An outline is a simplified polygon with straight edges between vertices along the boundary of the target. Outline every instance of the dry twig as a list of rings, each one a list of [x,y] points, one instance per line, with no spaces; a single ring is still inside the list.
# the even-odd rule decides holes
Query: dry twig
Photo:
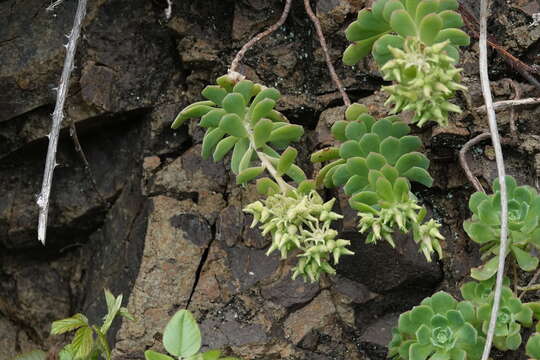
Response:
[[[476,191],[485,193],[484,189],[477,177],[471,171],[466,159],[466,155],[470,148],[475,145],[487,139],[491,136],[489,132],[485,132],[477,136],[470,140],[466,143],[464,145],[459,152],[459,158],[460,164],[468,179],[471,184],[472,184]]]
[[[492,141],[495,153],[499,181],[500,183],[501,207],[501,221],[499,259],[498,268],[492,309],[482,360],[487,360],[489,357],[494,336],[497,317],[499,309],[504,275],[505,261],[507,246],[508,224],[508,215],[507,192],[505,180],[505,171],[504,160],[497,125],[495,111],[493,107],[493,103],[488,72],[487,47],[487,28],[488,6],[489,0],[481,0],[480,9],[480,25],[479,48],[480,52],[479,65],[481,83],[489,124]]]
[[[500,111],[519,106],[533,105],[540,104],[540,97],[538,98],[530,98],[515,100],[508,100],[500,101],[493,103],[494,110]],[[477,113],[486,113],[486,105],[476,108]]]
[[[539,268],[527,285],[528,286],[522,287],[518,287],[518,289],[522,291],[518,298],[521,299],[527,291],[531,291],[534,284],[540,275],[540,270]]]
[[[275,31],[282,26],[287,18],[290,11],[292,0],[286,0],[285,6],[282,14],[279,20],[273,25],[266,30],[260,33],[243,45],[243,46],[238,52],[232,62],[229,70],[232,74],[236,72],[240,62],[244,56],[247,51],[256,43],[265,37],[269,35]]]
[[[87,0],[79,0],[72,29],[70,34],[62,73],[58,90],[56,105],[53,113],[51,131],[49,135],[49,143],[41,192],[38,197],[37,202],[39,209],[38,238],[45,245],[50,195],[52,184],[54,169],[56,166],[56,156],[59,134],[64,115],[63,110],[68,91],[70,75],[74,67],[74,59],[78,40],[83,20],[86,13],[86,6]]]
[[[304,6],[308,15],[312,21],[314,25],[322,48],[325,58],[326,63],[331,76],[332,80],[339,91],[345,105],[348,106],[352,103],[351,102],[336,72],[331,60],[325,38],[319,21],[317,17],[311,8],[309,0],[304,0]]]
[[[486,38],[487,44],[499,53],[507,64],[517,71],[534,86],[540,89],[540,83],[532,74],[539,74],[538,69],[525,63],[511,54],[500,45],[497,42],[493,37],[486,34]],[[478,22],[474,15],[467,9],[467,7],[460,3],[459,10],[462,15],[465,25],[470,31],[472,36],[479,39]]]

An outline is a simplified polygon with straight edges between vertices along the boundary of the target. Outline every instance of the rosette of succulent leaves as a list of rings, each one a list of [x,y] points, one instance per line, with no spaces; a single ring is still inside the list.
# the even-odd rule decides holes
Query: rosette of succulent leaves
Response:
[[[263,234],[272,236],[272,244],[267,253],[279,251],[283,259],[293,252],[299,256],[298,264],[294,269],[293,278],[300,276],[311,281],[317,281],[322,273],[335,274],[330,262],[338,263],[341,255],[352,254],[347,248],[349,241],[337,238],[337,232],[331,228],[331,223],[342,216],[332,211],[335,199],[325,202],[316,191],[313,181],[309,181],[300,167],[294,164],[297,156],[297,150],[288,144],[298,141],[305,131],[302,126],[290,124],[286,118],[274,108],[280,96],[278,90],[243,79],[237,72],[217,78],[217,85],[207,86],[201,93],[207,100],[190,105],[180,112],[171,127],[177,128],[188,118],[201,118],[199,125],[206,129],[202,145],[202,158],[213,157],[214,161],[221,161],[232,150],[230,166],[236,177],[237,184],[244,185],[258,177],[257,190],[267,198],[247,205],[244,211],[253,215],[252,227],[258,224]],[[293,187],[285,179],[294,181],[298,187]],[[264,173],[271,177],[261,177]]]
[[[438,360],[444,359],[449,360],[477,360],[481,358],[483,348],[485,343],[485,339],[475,326],[477,320],[474,305],[469,301],[463,301],[459,302],[447,293],[441,291],[428,298],[424,299],[420,305],[400,315],[397,328],[392,329],[393,338],[389,344],[388,357],[401,360],[423,360],[427,359]]]
[[[432,119],[443,126],[448,124],[448,112],[461,112],[459,107],[449,101],[455,94],[456,90],[467,90],[460,82],[460,69],[456,67],[459,57],[458,47],[470,44],[469,36],[459,28],[463,26],[462,18],[455,10],[459,9],[457,0],[376,0],[371,9],[364,9],[358,13],[358,18],[346,30],[347,39],[353,43],[344,51],[343,60],[345,64],[354,65],[371,52],[374,59],[379,66],[385,80],[394,81],[393,85],[382,87],[390,95],[386,104],[394,104],[393,113],[410,110],[414,112],[413,122],[417,122],[419,127]]]
[[[538,252],[540,248],[540,197],[535,189],[529,186],[517,186],[515,179],[510,176],[506,176],[508,207],[508,251],[521,269],[525,271],[534,271],[539,265]],[[487,262],[480,267],[471,270],[471,276],[478,280],[486,280],[496,275],[499,258],[500,236],[501,197],[498,179],[493,182],[493,195],[488,195],[479,191],[472,195],[469,201],[469,207],[473,214],[471,219],[464,222],[464,229],[472,240],[481,245],[482,259]]]
[[[420,137],[409,135],[411,128],[396,116],[392,116],[377,120],[368,114],[365,105],[353,104],[345,111],[345,120],[336,121],[331,129],[333,136],[342,143],[338,146],[326,148],[314,153],[311,158],[312,162],[332,161],[320,170],[316,180],[318,184],[330,188],[342,186],[352,208],[358,211],[359,221],[359,232],[370,231],[365,242],[370,243],[383,239],[395,247],[392,235],[396,230],[413,233],[413,238],[429,262],[434,251],[438,253],[439,259],[443,256],[440,242],[443,238],[439,231],[440,224],[432,219],[424,223],[426,210],[418,204],[417,199],[411,191],[411,180],[429,187],[433,181],[428,171],[429,161],[422,153],[418,152],[422,145]]]
[[[495,333],[493,343],[496,348],[502,351],[513,350],[518,349],[522,342],[521,332],[522,326],[529,327],[533,325],[533,308],[538,306],[540,303],[522,303],[520,299],[516,296],[508,286],[510,282],[508,278],[504,278],[504,285],[502,289],[500,307],[496,322]],[[473,323],[480,333],[485,335],[487,332],[492,308],[493,304],[495,279],[478,282],[474,281],[465,283],[461,287],[461,293],[464,299],[474,304],[477,316]]]

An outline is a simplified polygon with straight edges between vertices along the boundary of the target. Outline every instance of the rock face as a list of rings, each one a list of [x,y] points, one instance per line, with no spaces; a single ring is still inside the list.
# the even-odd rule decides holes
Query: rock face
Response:
[[[45,11],[48,0],[0,0],[0,279],[0,359],[9,359],[19,352],[37,348],[48,349],[64,339],[49,336],[50,321],[83,311],[93,324],[99,322],[105,310],[103,287],[124,295],[125,302],[138,321],[116,322],[109,335],[116,359],[142,359],[145,349],[161,350],[162,329],[174,311],[186,307],[193,311],[202,328],[204,349],[217,348],[244,359],[383,359],[390,332],[399,314],[440,288],[455,293],[471,267],[478,264],[478,248],[468,241],[460,225],[468,216],[467,199],[471,192],[457,161],[457,152],[468,139],[487,129],[486,119],[467,112],[451,119],[451,127],[413,129],[424,141],[435,181],[434,188],[413,187],[432,215],[443,223],[445,258],[428,264],[410,237],[396,235],[398,246],[395,250],[386,244],[366,245],[356,230],[356,215],[341,192],[327,191],[326,196],[334,195],[345,218],[339,225],[342,237],[350,239],[356,255],[344,258],[335,277],[324,277],[318,285],[289,280],[295,258],[282,262],[277,254],[266,255],[269,239],[250,227],[251,219],[241,208],[258,198],[254,186],[237,187],[227,164],[200,158],[203,131],[190,122],[175,132],[168,126],[181,107],[200,99],[200,90],[225,72],[235,53],[247,40],[277,20],[284,3],[280,0],[207,0],[174,2],[171,20],[164,19],[164,0],[90,0],[66,107],[67,121],[74,122],[99,192],[95,190],[66,130],[62,131],[51,201],[47,246],[41,246],[36,239],[37,211],[34,194],[39,193],[55,92],[64,56],[63,43],[72,23],[76,1],[66,1],[52,12]],[[290,16],[282,28],[250,49],[240,69],[248,78],[278,88],[284,96],[277,107],[293,122],[306,126],[306,135],[299,144],[299,158],[310,176],[319,169],[309,163],[309,153],[332,143],[329,127],[343,117],[344,107],[329,77],[315,32],[299,1],[294,1]],[[380,76],[371,60],[362,61],[354,68],[344,67],[339,59],[347,43],[342,32],[359,9],[372,2],[360,0],[312,0],[322,24],[333,61],[352,99],[366,104],[374,116],[388,115]],[[537,3],[521,0],[511,4],[501,0],[489,31],[526,63],[535,63],[540,27],[529,27]],[[539,107],[516,108],[518,140],[505,146],[508,171],[523,182],[534,186],[540,170]],[[513,78],[527,96],[539,96],[538,90],[528,84],[495,55],[491,65],[496,101],[515,96],[507,78]],[[455,100],[467,110],[483,104],[477,76],[477,54],[474,45],[463,51],[462,64],[469,95]],[[482,143],[468,153],[473,172],[487,185],[496,175],[491,148]],[[500,112],[498,117],[504,137],[509,135],[510,112]],[[477,2],[463,1],[473,8]]]

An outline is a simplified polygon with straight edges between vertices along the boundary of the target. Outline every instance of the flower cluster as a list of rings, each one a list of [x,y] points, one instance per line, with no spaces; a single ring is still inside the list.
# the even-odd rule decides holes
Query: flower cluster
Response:
[[[334,275],[335,271],[329,263],[332,258],[335,265],[338,263],[341,255],[349,255],[354,253],[346,248],[351,242],[341,239],[337,239],[337,232],[330,227],[332,221],[343,217],[332,211],[335,198],[325,203],[316,191],[312,191],[306,194],[294,189],[286,194],[278,193],[271,195],[265,199],[250,204],[243,210],[253,215],[252,227],[260,223],[259,227],[263,235],[272,234],[272,244],[268,251],[268,255],[277,249],[281,253],[281,257],[285,259],[292,251],[299,250],[299,261],[294,270],[293,279],[300,275],[313,282],[318,280],[322,272]]]
[[[395,84],[382,88],[391,95],[385,104],[394,104],[393,113],[404,111],[414,111],[413,122],[417,122],[421,126],[431,120],[438,122],[442,126],[448,126],[448,112],[460,113],[461,109],[457,105],[450,103],[449,99],[453,98],[456,90],[466,90],[466,87],[460,84],[460,75],[461,69],[455,67],[455,60],[447,54],[445,49],[449,41],[442,42],[431,46],[426,46],[422,43],[414,39],[409,39],[404,42],[403,49],[388,47],[394,58],[381,67],[385,80],[392,80]]]

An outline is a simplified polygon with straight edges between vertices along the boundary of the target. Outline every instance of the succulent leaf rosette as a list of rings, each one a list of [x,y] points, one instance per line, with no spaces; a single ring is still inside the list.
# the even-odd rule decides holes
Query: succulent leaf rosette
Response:
[[[344,51],[343,60],[345,64],[353,65],[371,52],[386,80],[392,80],[394,84],[383,88],[390,96],[387,102],[394,104],[394,112],[409,110],[414,112],[413,122],[417,122],[420,127],[431,119],[442,125],[447,125],[448,112],[461,112],[459,107],[449,102],[457,90],[467,90],[460,82],[460,70],[455,66],[459,59],[458,47],[469,45],[470,41],[469,36],[459,28],[463,26],[462,18],[457,11],[459,3],[455,0],[376,0],[371,9],[364,9],[359,12],[358,19],[349,26],[346,31],[347,39],[353,43]]]
[[[522,303],[508,287],[503,287],[500,306],[496,324],[495,333],[493,343],[496,348],[502,351],[518,349],[522,342],[521,331],[522,326],[528,327],[532,325],[532,311],[529,307]],[[481,323],[483,334],[487,333],[493,302],[492,298],[488,303],[478,308],[478,318]]]
[[[323,149],[313,154],[311,159],[313,162],[332,161],[321,169],[317,177],[317,183],[330,188],[342,186],[346,195],[350,196],[349,205],[358,212],[360,233],[368,232],[367,243],[374,243],[382,238],[395,247],[392,235],[397,230],[405,232],[412,231],[415,240],[428,260],[431,261],[431,254],[436,251],[442,259],[442,250],[440,242],[443,238],[439,231],[440,225],[433,220],[423,223],[426,213],[410,190],[410,182],[414,181],[431,187],[433,180],[428,172],[429,160],[418,151],[422,144],[418,137],[409,135],[411,129],[395,115],[378,120],[369,115],[365,106],[353,103],[346,111],[345,116],[346,120],[336,122],[331,129],[333,136],[341,142],[340,146]]]
[[[505,277],[503,283],[500,306],[495,330],[495,334],[493,342],[496,348],[502,351],[517,349],[521,344],[522,340],[520,332],[522,326],[531,326],[533,321],[533,311],[529,305],[522,303],[520,299],[516,296],[508,286],[510,283],[509,279]],[[478,282],[474,281],[468,282],[462,285],[460,290],[464,299],[474,304],[477,309],[477,321],[473,323],[482,334],[487,334],[493,303],[494,295],[495,279],[493,278],[488,280]]]
[[[465,360],[480,360],[485,340],[474,327],[475,313],[473,304],[467,301],[458,302],[449,294],[441,291],[428,298],[424,299],[420,305],[400,315],[398,327],[393,330],[393,337],[389,345],[388,357],[397,360]]]
[[[200,117],[199,126],[207,129],[202,146],[202,158],[213,156],[214,161],[220,161],[232,151],[230,166],[236,177],[237,184],[244,185],[257,178],[257,191],[267,198],[247,205],[244,211],[253,215],[254,219],[252,226],[259,224],[264,235],[272,235],[272,244],[267,254],[279,250],[283,259],[295,251],[298,255],[298,263],[294,270],[293,279],[301,275],[305,280],[317,281],[322,273],[336,273],[329,261],[337,264],[341,255],[354,254],[346,248],[350,241],[337,238],[337,232],[331,228],[331,223],[342,216],[331,211],[335,198],[325,203],[315,189],[315,185],[307,179],[302,169],[295,164],[298,151],[289,144],[300,139],[304,132],[302,126],[290,124],[282,114],[274,109],[280,96],[278,91],[244,79],[240,74],[234,73],[217,78],[217,85],[207,86],[201,93],[207,100],[190,105],[180,112],[171,127],[178,128],[187,119]],[[288,180],[295,182],[297,187],[292,186]],[[262,177],[265,173],[270,177]]]
[[[537,268],[539,260],[533,252],[540,249],[540,197],[535,189],[529,186],[517,186],[515,179],[507,175],[506,181],[508,196],[508,223],[509,227],[508,240],[508,251],[512,254],[520,268],[525,271],[532,271]],[[473,214],[472,218],[464,222],[464,228],[471,239],[481,245],[482,259],[487,261],[484,265],[471,271],[472,277],[478,280],[485,280],[491,278],[496,272],[499,258],[500,234],[500,218],[501,214],[500,201],[500,189],[498,179],[493,182],[493,195],[478,192],[472,195],[469,201],[469,206]]]

